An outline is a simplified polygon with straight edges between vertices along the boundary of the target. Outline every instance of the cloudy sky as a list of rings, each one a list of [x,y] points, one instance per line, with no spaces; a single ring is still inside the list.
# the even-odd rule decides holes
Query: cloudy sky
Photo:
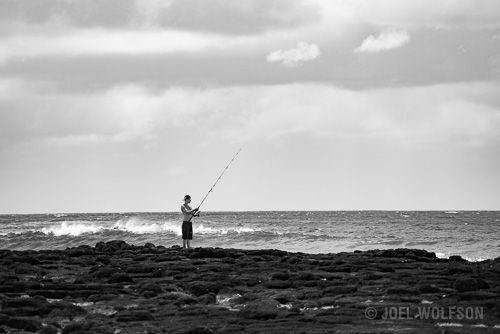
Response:
[[[184,194],[191,194],[196,206],[240,147],[241,151],[205,203],[201,211],[280,210],[500,210],[500,4],[499,0],[237,0],[0,0],[0,213],[178,211]]]

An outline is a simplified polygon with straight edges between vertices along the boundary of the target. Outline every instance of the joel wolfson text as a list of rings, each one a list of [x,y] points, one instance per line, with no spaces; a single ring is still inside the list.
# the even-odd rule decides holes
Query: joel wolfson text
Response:
[[[435,306],[407,307],[400,306],[402,307],[386,307],[383,309],[377,309],[373,307],[369,307],[365,309],[365,316],[369,319],[375,319],[377,318],[394,320],[411,319],[422,319],[445,320],[453,320],[451,319],[460,320],[465,319],[469,320],[476,319],[483,319],[484,317],[483,307],[471,307],[457,306],[439,307]]]

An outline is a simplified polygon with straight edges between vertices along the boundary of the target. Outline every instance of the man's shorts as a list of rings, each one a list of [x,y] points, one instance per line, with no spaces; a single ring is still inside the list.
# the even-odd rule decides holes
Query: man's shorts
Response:
[[[182,226],[182,239],[188,239],[192,240],[193,238],[193,233],[192,222],[188,221],[183,221]]]

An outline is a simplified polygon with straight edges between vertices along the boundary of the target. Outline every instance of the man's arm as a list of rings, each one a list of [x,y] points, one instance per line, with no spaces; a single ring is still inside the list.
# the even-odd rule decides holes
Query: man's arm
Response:
[[[183,205],[181,208],[182,212],[185,214],[193,214],[195,213],[200,209],[196,208],[191,210],[189,210]]]

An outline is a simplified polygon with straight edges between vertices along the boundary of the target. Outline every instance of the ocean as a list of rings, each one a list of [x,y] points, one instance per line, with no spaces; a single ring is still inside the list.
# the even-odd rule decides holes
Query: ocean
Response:
[[[500,211],[328,211],[288,212],[202,212],[201,216],[193,219],[194,238],[191,247],[216,247],[250,249],[277,249],[294,252],[313,253],[335,253],[362,250],[400,248],[416,248],[434,252],[439,257],[458,255],[470,261],[479,261],[500,257]],[[167,247],[181,244],[181,213],[143,213],[112,213],[0,215],[0,249],[22,250],[61,249],[83,245],[93,246],[99,241],[123,240],[130,244],[139,245],[150,243]]]

